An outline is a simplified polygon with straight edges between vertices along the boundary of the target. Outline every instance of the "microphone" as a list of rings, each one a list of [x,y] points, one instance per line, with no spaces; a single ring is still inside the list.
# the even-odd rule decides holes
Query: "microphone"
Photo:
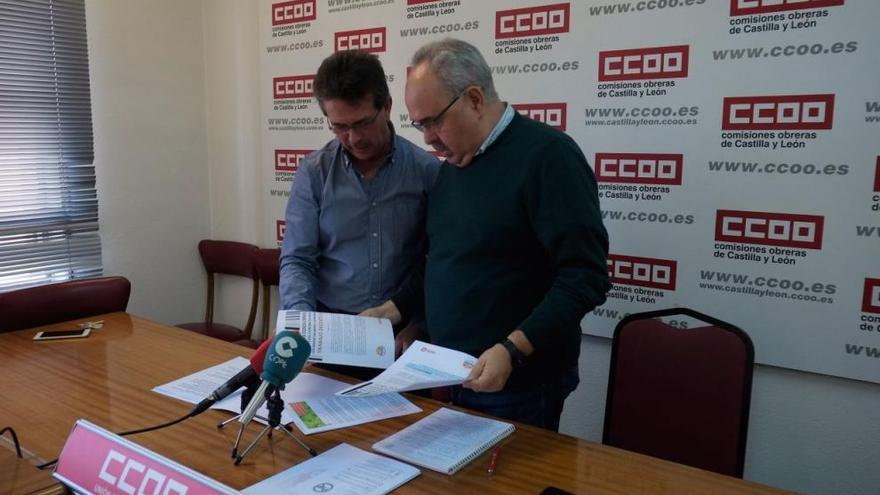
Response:
[[[272,342],[271,340],[266,340],[259,347],[250,359],[250,364],[217,388],[211,394],[196,405],[186,417],[193,417],[203,412],[208,409],[217,402],[224,399],[231,394],[243,386],[248,386],[256,385],[260,374],[263,370],[265,357]]]
[[[249,403],[242,413],[240,420],[243,427],[252,420],[260,406],[267,400],[267,396],[276,390],[283,390],[287,383],[291,382],[303,368],[311,352],[311,347],[307,340],[297,333],[289,331],[283,331],[278,333],[272,342],[266,355],[261,376],[262,382]]]

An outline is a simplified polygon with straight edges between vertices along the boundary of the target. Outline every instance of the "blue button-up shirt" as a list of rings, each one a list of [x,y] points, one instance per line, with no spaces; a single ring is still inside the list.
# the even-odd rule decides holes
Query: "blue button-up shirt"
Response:
[[[329,308],[355,313],[389,300],[423,259],[426,250],[424,223],[427,194],[437,177],[439,162],[433,156],[402,137],[393,133],[392,152],[371,181],[367,181],[353,165],[350,156],[336,139],[302,160],[294,178],[285,216],[286,228],[281,252],[280,279],[281,305],[283,309],[316,310],[318,302]]]

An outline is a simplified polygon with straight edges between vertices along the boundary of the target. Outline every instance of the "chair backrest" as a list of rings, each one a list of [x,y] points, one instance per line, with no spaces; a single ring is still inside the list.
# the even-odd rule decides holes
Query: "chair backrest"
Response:
[[[214,297],[214,273],[243,276],[253,280],[252,299],[247,323],[242,329],[245,335],[250,335],[255,320],[259,293],[259,278],[256,268],[255,260],[258,247],[252,244],[233,241],[211,240],[201,240],[197,246],[208,277],[205,323],[213,323]]]
[[[271,287],[279,285],[280,272],[280,249],[264,249],[262,248],[257,251],[256,260],[257,269],[263,288],[263,301],[261,339],[266,339],[269,334],[269,330],[271,307]]]
[[[43,325],[112,312],[125,311],[130,297],[131,284],[125,277],[112,276],[69,281],[22,289],[0,294],[0,332],[10,331]]]
[[[743,473],[750,403],[754,353],[752,342],[746,333],[733,325],[685,308],[631,314],[617,325],[613,338],[603,437],[605,444],[740,478]],[[707,326],[684,329],[672,327],[657,318],[683,314],[705,322]]]

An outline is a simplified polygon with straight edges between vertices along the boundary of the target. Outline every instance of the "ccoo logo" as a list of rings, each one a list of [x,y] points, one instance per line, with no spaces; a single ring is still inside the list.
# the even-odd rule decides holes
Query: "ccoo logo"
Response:
[[[880,279],[874,278],[865,278],[862,310],[863,312],[867,312],[880,314]]]
[[[660,259],[609,254],[607,263],[610,281],[622,284],[647,287],[668,290],[675,290],[676,284],[677,261]]]
[[[310,98],[314,96],[313,89],[315,75],[301,75],[297,76],[277,77],[273,78],[273,93],[274,99]]]
[[[598,81],[604,81],[683,78],[688,77],[689,45],[676,45],[672,46],[620,50],[604,51],[599,53],[599,66]]]
[[[726,210],[716,210],[715,240],[739,243],[780,246],[784,247],[814,249],[821,249],[824,224],[824,217],[813,215]]]
[[[279,149],[278,149],[275,149],[275,156],[274,167],[277,172],[295,173],[297,172],[299,164],[308,154],[312,153],[312,150]]]
[[[744,97],[724,97],[723,104],[722,130],[823,130],[832,128],[835,94],[816,94],[811,95],[748,96]]]
[[[272,4],[272,23],[273,27],[299,23],[314,20],[316,19],[316,0],[293,0],[289,1]]]
[[[597,182],[616,183],[632,183],[666,185],[682,185],[683,154],[643,153],[595,153],[595,173]]]
[[[524,116],[551,126],[563,132],[566,130],[566,125],[567,103],[536,103],[534,104],[516,104],[512,105],[514,109]]]
[[[387,48],[386,44],[387,36],[385,27],[373,28],[339,32],[335,33],[334,42],[335,51],[357,50],[361,50],[372,53],[385,52]]]
[[[283,241],[286,230],[286,222],[283,220],[276,220],[276,240],[279,242]]]
[[[730,16],[736,16],[767,13],[784,11],[810,9],[820,8],[843,5],[845,0],[730,0]]]
[[[145,493],[150,490],[154,493],[159,493],[171,495],[185,495],[192,487],[195,491],[199,488],[189,486],[182,480],[171,478],[167,472],[161,472],[149,467],[135,458],[126,455],[114,449],[110,449],[102,464],[98,474],[98,478],[125,493],[131,494],[138,493]],[[103,488],[99,483],[98,488]]]
[[[874,191],[875,192],[880,192],[880,156],[878,156],[877,159],[875,168]]]
[[[536,36],[563,33],[569,32],[570,6],[567,2],[555,4],[500,11],[496,11],[495,22],[495,38],[500,39]]]

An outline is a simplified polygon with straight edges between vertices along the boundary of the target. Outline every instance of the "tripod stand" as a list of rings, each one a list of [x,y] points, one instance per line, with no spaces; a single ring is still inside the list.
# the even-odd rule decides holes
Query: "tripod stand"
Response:
[[[239,430],[232,452],[232,456],[234,459],[234,464],[238,465],[254,446],[258,443],[260,439],[267,435],[270,437],[273,430],[279,430],[285,433],[309,453],[313,458],[318,453],[294,435],[290,426],[281,424],[281,413],[284,407],[284,403],[280,396],[279,390],[273,387],[272,391],[267,393],[266,402],[269,413],[267,418],[256,416],[268,423],[260,432],[257,436],[244,450],[241,454],[238,454],[238,449],[242,436],[246,424],[242,424]],[[242,395],[242,405],[247,404],[254,393],[252,389],[248,388]],[[239,415],[217,424],[218,428],[222,428],[227,424],[239,418]]]

